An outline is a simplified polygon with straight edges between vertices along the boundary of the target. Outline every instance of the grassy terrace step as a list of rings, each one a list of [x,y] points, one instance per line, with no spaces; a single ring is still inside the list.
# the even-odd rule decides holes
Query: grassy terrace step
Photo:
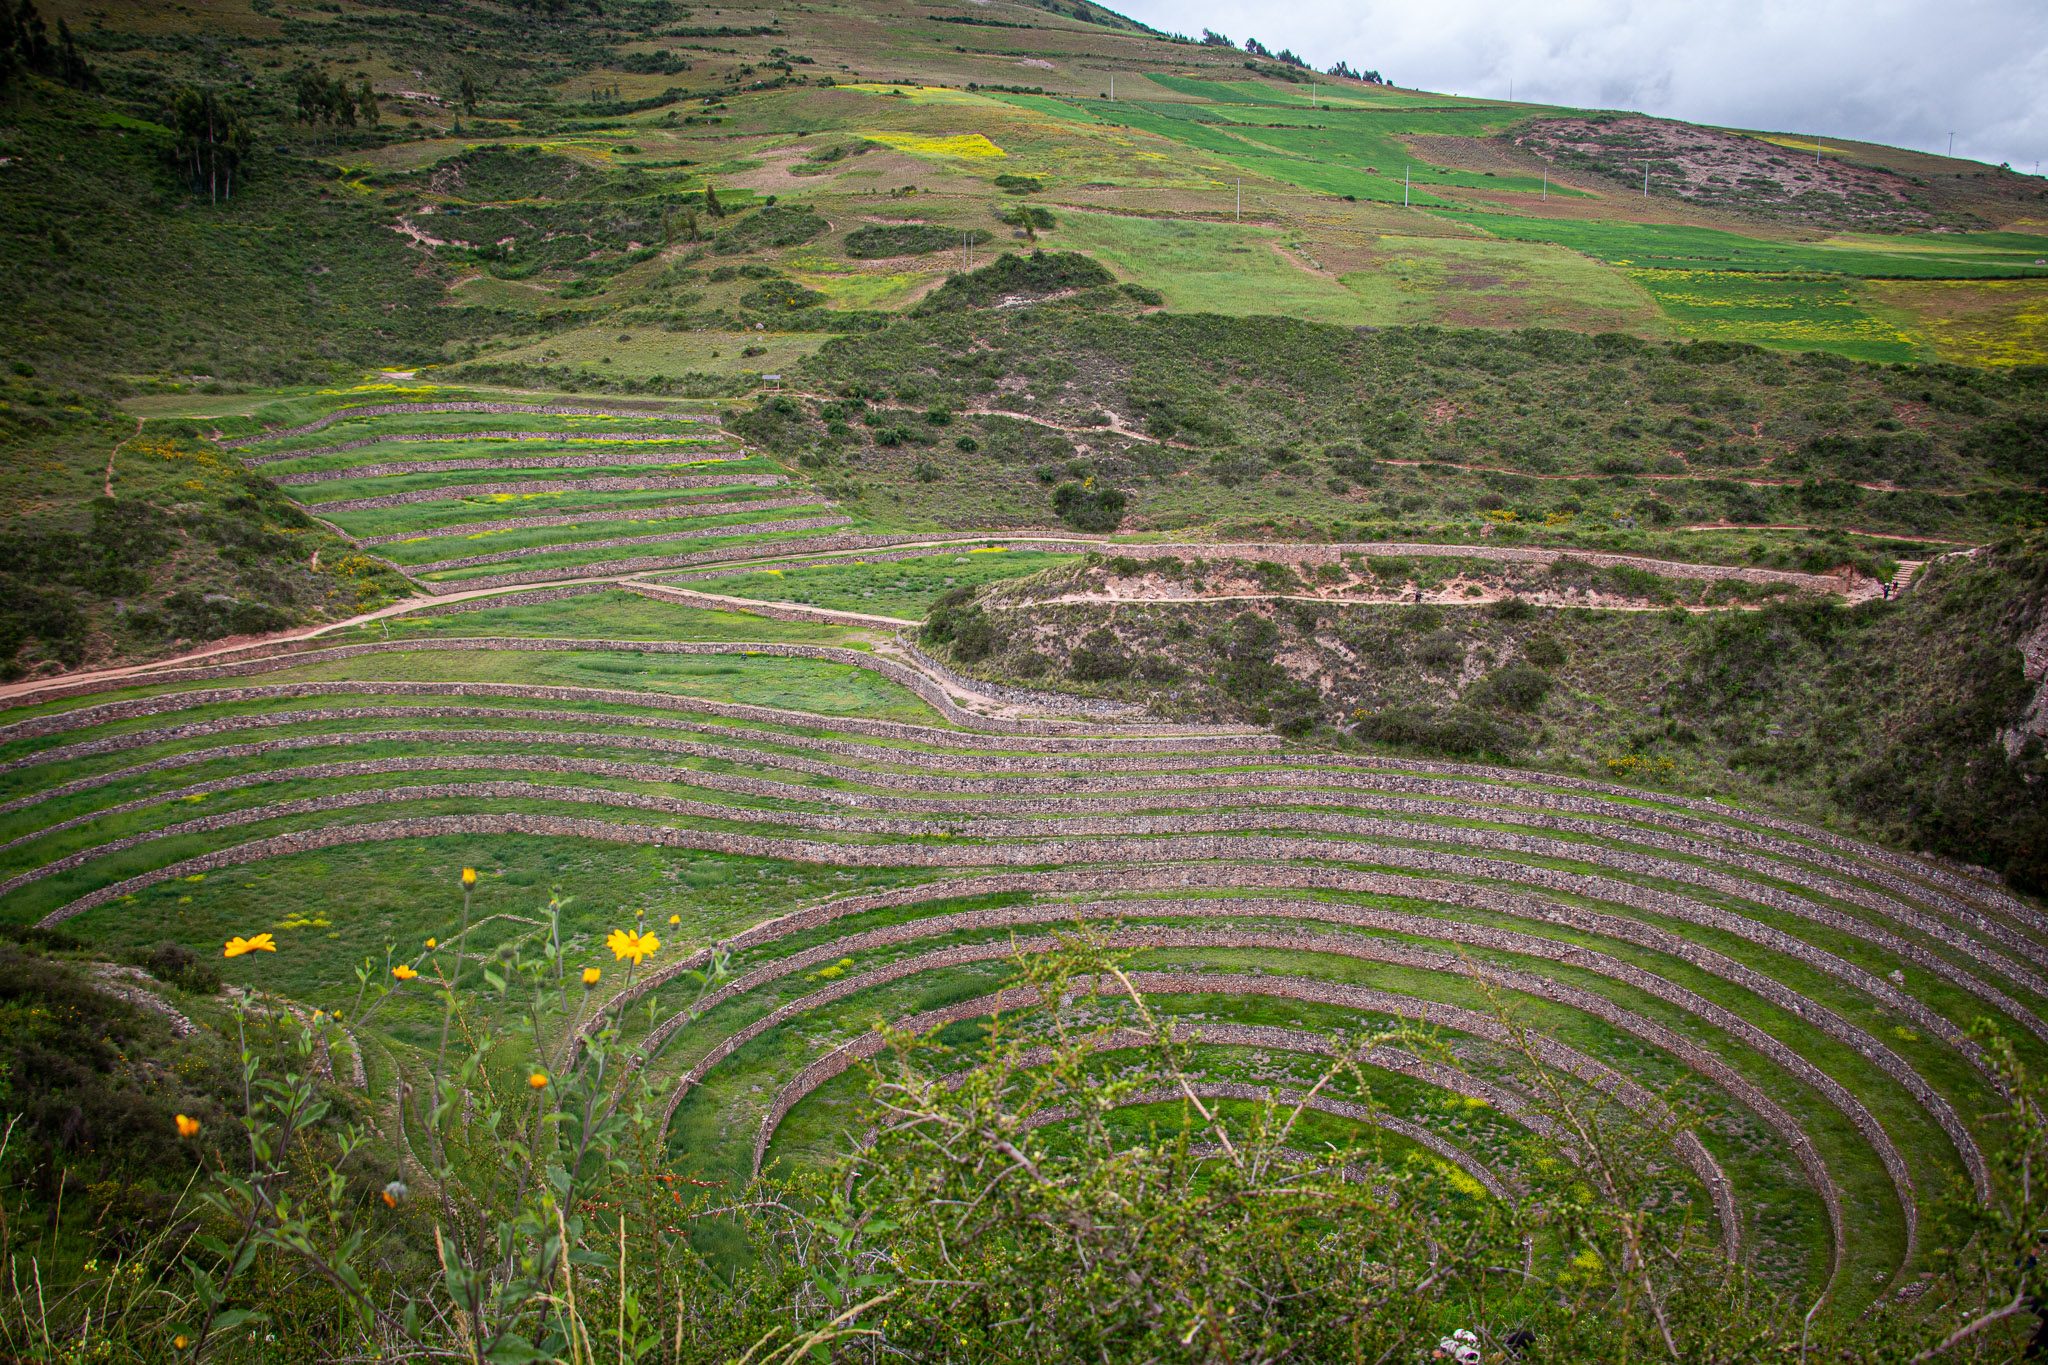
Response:
[[[639,421],[666,424],[717,424],[716,414],[673,412],[654,413],[600,404],[563,405],[474,400],[360,404],[342,408],[298,425],[273,429],[254,435],[226,437],[217,443],[227,448],[278,447],[304,441],[331,428],[367,426],[377,430],[409,431],[438,430],[458,431],[499,426],[562,426],[561,418],[609,424]]]
[[[785,475],[764,472],[748,473],[743,470],[731,473],[638,477],[564,478],[554,477],[498,482],[448,484],[438,479],[404,479],[397,481],[412,491],[396,491],[364,497],[335,497],[313,502],[311,494],[301,503],[323,516],[449,502],[448,508],[421,507],[422,520],[431,520],[436,513],[458,510],[454,500],[479,500],[493,506],[501,499],[521,500],[610,493],[624,495],[674,489],[723,489],[739,487],[778,487],[791,482]],[[758,469],[767,470],[767,462],[758,462]],[[336,494],[336,490],[326,489],[321,496]]]
[[[1124,796],[1113,809],[1100,800],[922,800],[855,791],[832,791],[664,765],[565,755],[443,752],[386,756],[301,768],[258,766],[244,777],[219,777],[96,812],[66,813],[67,803],[41,802],[28,820],[0,823],[0,833],[17,830],[6,849],[45,833],[94,824],[125,814],[262,786],[399,772],[509,772],[603,779],[598,784],[695,785],[749,805],[764,801],[832,804],[912,815],[969,817],[934,821],[832,816],[844,828],[876,833],[944,833],[963,838],[1069,837],[1078,834],[1304,830],[1464,842],[1571,862],[1620,868],[1667,883],[1689,883],[1797,915],[1817,913],[1791,888],[1819,894],[1831,917],[1860,908],[1869,918],[1910,928],[2044,999],[2048,986],[2031,964],[2048,963],[2048,948],[1990,921],[1964,914],[1986,943],[1892,897],[1790,864],[1764,860],[1714,843],[1613,822],[1528,813],[1482,803],[1329,792],[1187,792],[1144,799]],[[1447,827],[1355,818],[1325,809],[1327,805],[1433,818]],[[1217,816],[1218,806],[1264,806],[1260,813]],[[1544,828],[1567,837],[1550,838],[1519,833],[1516,826]],[[472,731],[471,742],[503,738]],[[1205,811],[1193,821],[1172,811]],[[1718,869],[1728,866],[1749,874],[1738,878]],[[158,809],[156,821],[180,813]],[[1947,902],[1951,916],[1963,909]]]
[[[457,570],[510,563],[553,566],[574,566],[636,555],[670,541],[751,539],[854,524],[854,517],[829,511],[830,504],[813,503],[811,515],[765,518],[758,510],[703,517],[649,532],[576,539],[578,535],[605,530],[630,530],[645,523],[617,523],[512,532],[490,539],[489,544],[512,543],[515,547],[471,555],[429,559],[424,556],[446,552],[451,546],[433,543],[401,547],[397,558],[425,576],[447,581]]]
[[[699,435],[664,431],[532,431],[494,430],[463,433],[388,433],[332,444],[240,456],[243,466],[267,471],[288,463],[301,470],[378,462],[382,459],[420,459],[512,454],[538,443],[560,450],[656,445],[683,450],[722,447],[730,443],[720,434]]]
[[[533,457],[494,467],[496,472],[483,476],[448,461],[435,462],[428,473],[366,475],[363,467],[313,476],[314,483],[297,485],[291,495],[315,510],[327,502],[352,502],[367,498],[430,491],[437,498],[451,495],[447,491],[479,484],[554,482],[567,489],[594,479],[676,477],[714,477],[725,483],[751,476],[782,476],[781,467],[761,457],[736,455],[726,458],[682,460],[652,464],[624,461],[612,463],[570,464],[551,463],[546,457]]]
[[[495,499],[466,502],[401,513],[388,509],[342,514],[330,519],[356,534],[361,544],[372,545],[508,532],[552,526],[602,527],[639,525],[670,518],[701,517],[826,504],[816,495],[780,496],[731,485],[717,491],[670,497],[640,493],[585,495],[582,501]],[[540,505],[520,507],[522,500]]]
[[[1562,1005],[1565,1014],[1550,1011],[1552,1027],[1583,1040],[1579,1048],[1551,1043],[1545,1062],[1589,1080],[1616,1074],[1587,1056],[1630,1057],[1636,1070],[1664,1053],[1664,1068],[1699,1069],[1750,1112],[1760,1114],[1792,1151],[1802,1157],[1808,1180],[1829,1204],[1838,1264],[1845,1250],[1837,1182],[1800,1121],[1754,1084],[1686,1039],[1626,1009],[1524,974],[1485,972],[1509,990]],[[1376,977],[1396,989],[1373,989],[1345,980],[1342,967],[1330,961],[1337,978],[1232,976],[1226,973],[1143,973],[1135,978],[1145,989],[1173,993],[1253,993],[1316,999],[1501,1040],[1504,1034],[1482,999],[1452,991],[1447,1002],[1438,974],[1409,972]],[[1886,1170],[1865,1173],[1854,1133],[1840,1131],[1848,1125],[1823,1119],[1812,1126],[1824,1132],[1861,1196],[1868,1197],[1871,1176],[1891,1186],[1892,1206],[1904,1220],[1904,1255],[1910,1255],[1918,1206],[1894,1148]],[[986,1010],[988,1001],[975,1000],[920,1016],[929,1023],[971,1017]],[[823,1058],[806,1068],[783,1093],[785,1098],[832,1062]],[[1329,943],[1310,951],[1340,957],[1355,951],[1371,955],[1366,946]],[[915,972],[923,964],[913,961],[878,971]],[[818,995],[853,993],[853,983],[837,984]],[[1282,963],[1284,970],[1306,965],[1297,952]],[[781,1100],[769,1110],[763,1129],[772,1128]],[[759,1075],[763,1058],[756,1056],[749,1070]],[[1219,940],[1250,941],[1247,936],[1213,936]],[[1033,941],[1030,948],[1049,948],[1051,940]],[[1872,1128],[1880,1143],[1889,1148],[1881,1129]],[[992,956],[1005,951],[999,946],[985,950]]]
[[[1840,850],[1883,865],[1879,876],[1890,879],[1893,867],[1920,881],[1930,881],[2005,912],[2026,909],[2007,897],[1986,894],[1987,889],[1975,881],[1944,873],[1941,869],[1790,822],[1683,798],[1666,798],[1657,804],[1665,812],[1655,818],[1678,829],[1715,833],[1755,823],[1768,830],[1784,832],[1828,850]],[[1404,789],[1422,794],[1462,795],[1451,786],[1464,777],[1507,783],[1516,789],[1560,788],[1543,799],[1554,808],[1573,799],[1562,794],[1580,790],[1623,799],[1620,808],[1596,804],[1588,813],[1618,818],[1623,810],[1652,811],[1642,794],[1608,784],[1469,765],[1449,765],[1307,753],[1294,756],[1290,762],[1317,769],[1369,769],[1383,774],[1441,772],[1455,775],[1445,779],[1417,777]],[[987,760],[977,760],[976,767],[983,771],[972,779],[997,783],[980,789],[1003,794],[1031,794],[1044,790],[1029,779],[1006,775],[989,778]],[[1090,765],[1099,768],[1107,761],[1112,771],[1134,773],[1148,767],[1163,772],[1188,769],[1189,764],[1096,758]],[[1785,852],[1778,834],[1743,830],[1740,836],[1757,849]],[[1003,765],[1016,773],[1038,769],[1068,771],[1072,765],[1015,761]],[[1074,787],[1075,792],[1119,790],[1116,779],[1102,778],[1089,779],[1076,774],[1078,780],[1095,784]],[[1250,754],[1271,747],[1271,741],[1223,741],[1222,747]],[[1058,743],[1015,743],[1006,747],[1025,752],[1069,747]],[[160,701],[149,704],[152,710],[204,704],[207,698],[195,697],[186,702]],[[856,749],[849,756],[886,762],[897,756],[886,751],[864,752]],[[1218,752],[1219,741],[1209,738],[1184,747],[1210,753]],[[719,613],[695,613],[692,617],[698,628],[721,621]],[[1172,749],[1172,741],[1147,740],[1141,748],[1156,753]],[[946,744],[988,748],[987,742],[948,738]],[[1705,819],[1671,815],[1672,807],[1699,812]],[[2020,915],[2022,922],[2039,929],[2040,918],[2030,912]],[[499,620],[541,610],[537,608],[494,614]],[[1834,856],[1829,852],[1808,854],[1824,862]],[[1829,864],[1839,871],[1852,870],[1838,860]],[[1375,779],[1375,786],[1396,780],[1390,776]],[[1886,883],[1898,891],[1907,887],[1893,880]],[[36,729],[46,729],[52,721],[36,722]],[[784,626],[785,633],[806,630]],[[828,632],[813,630],[813,638]],[[292,661],[277,666],[292,667]]]
[[[943,842],[874,844],[872,835],[825,842],[724,832],[719,828],[745,816],[787,826],[805,823],[791,815],[629,793],[500,782],[369,790],[226,813],[83,851],[37,870],[52,879],[22,897],[23,878],[9,884],[19,915],[59,899],[45,921],[61,920],[107,900],[187,873],[258,860],[287,849],[464,830],[551,831],[570,836],[853,866],[1019,866],[1147,860],[1311,860],[1443,872],[1588,896],[1638,914],[1661,915],[1738,936],[1816,967],[1976,1061],[1978,1052],[1946,1015],[1814,941],[1783,933],[1726,909],[1602,877],[1403,847],[1294,840],[1179,837],[1154,841],[1065,841],[1028,845],[961,846]],[[1926,968],[2039,1032],[2035,1016],[1959,970],[1868,929],[1865,942]],[[317,817],[340,809],[370,815],[410,796],[431,812],[466,805],[469,815],[433,815],[369,825],[331,825]],[[593,803],[661,812],[668,823],[593,821],[573,813]],[[260,823],[254,841],[223,850],[212,836],[221,830]],[[122,851],[135,842],[181,835],[159,848]],[[475,810],[478,799],[514,809]],[[167,862],[183,851],[199,855]]]
[[[1855,1097],[1769,1033],[1703,996],[1616,959],[1532,935],[1481,931],[1431,917],[1358,908],[1273,905],[1271,909],[1336,924],[1401,931],[1412,940],[1449,940],[1466,953],[1489,950],[1568,964],[1580,974],[1601,978],[1595,988],[1612,991],[1617,980],[1700,1018],[1822,1094],[1877,1144],[1888,1143],[1876,1121]],[[1057,924],[1075,911],[1071,905],[1048,904],[997,911],[967,912],[841,938],[750,971],[712,997],[711,1007],[795,972],[858,958],[872,971],[900,974],[928,961],[953,963],[958,958],[926,948],[921,956],[879,969],[875,949],[978,929],[985,935],[1014,925]],[[1868,1034],[1821,1012],[1834,1026],[1829,1032],[1885,1065],[1858,1078],[1883,1091],[1887,1075],[1898,1079],[1916,1102],[1948,1135],[1981,1188],[1985,1177],[1981,1155],[1953,1108],[1905,1063]],[[1284,925],[1276,931],[1260,930],[1285,951],[1384,955],[1391,951],[1383,939],[1358,940],[1326,934],[1303,936],[1300,930]],[[1220,901],[1203,906],[1188,902],[1117,907],[1158,916],[1198,914],[1214,919],[1261,915],[1266,908],[1249,903]],[[1404,950],[1388,960],[1404,960],[1425,970],[1476,971],[1457,957]],[[713,1063],[745,1043],[745,1036],[732,1035],[690,1069],[686,1084],[700,1083]],[[1132,945],[1148,943],[1147,934],[1185,934],[1166,925],[1128,931]],[[650,1035],[646,1047],[658,1050],[681,1020],[678,1016]],[[1006,937],[984,938],[977,949],[1000,955],[1008,950]],[[747,1037],[772,1026],[780,1011],[749,1024]],[[856,977],[834,990],[864,990],[870,977]],[[1820,1008],[1794,995],[1797,1013]],[[809,1007],[803,997],[784,1006],[784,1012]],[[1522,989],[1534,989],[1526,972],[1514,977]]]
[[[395,475],[486,470],[502,471],[568,469],[595,471],[655,467],[674,468],[750,458],[748,452],[729,448],[690,449],[651,444],[643,448],[603,444],[592,449],[556,455],[521,449],[497,456],[464,454],[432,459],[334,463],[324,468],[269,473],[265,476],[281,487],[293,487],[382,478]]]

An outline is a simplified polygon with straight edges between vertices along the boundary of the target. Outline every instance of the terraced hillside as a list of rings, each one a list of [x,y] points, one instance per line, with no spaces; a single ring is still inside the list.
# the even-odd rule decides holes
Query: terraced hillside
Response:
[[[4,898],[10,920],[65,927],[108,950],[269,930],[281,949],[247,978],[310,1005],[339,1006],[362,957],[440,961],[410,944],[455,936],[444,885],[462,865],[480,870],[468,952],[481,960],[528,935],[551,891],[575,896],[564,929],[572,958],[600,961],[599,935],[623,916],[675,922],[654,970],[599,996],[656,1086],[674,1170],[714,1181],[817,1160],[841,1142],[876,1019],[971,1030],[1009,974],[1006,959],[1078,919],[1104,925],[1158,1005],[1198,1032],[1201,1075],[1226,1107],[1299,1079],[1327,1038],[1405,1018],[1441,1030],[1457,1063],[1375,1054],[1372,1111],[1339,1091],[1319,1099],[1318,1134],[1427,1151],[1506,1199],[1519,1185],[1517,1124],[1532,1083],[1500,1012],[1542,1030],[1541,1060],[1563,1083],[1654,1114],[1679,1083],[1702,1117],[1665,1194],[1713,1219],[1725,1247],[1789,1293],[1830,1287],[1844,1308],[1917,1282],[1927,1203],[1957,1179],[1988,1191],[1981,1117],[1997,1098],[1972,1021],[1991,1016],[2029,1050],[2048,1038],[2048,921],[1986,877],[1754,810],[1554,773],[1396,758],[1236,730],[1067,713],[1020,693],[1000,707],[878,651],[879,636],[848,626],[716,613],[613,589],[522,607],[532,593],[462,601],[428,638],[375,639],[19,696],[4,730]],[[352,1045],[363,1059],[356,1083],[387,1142],[406,1143],[395,1095],[429,1063],[434,1005],[422,994]],[[730,977],[702,998],[687,976],[714,947],[732,954]]]
[[[1471,1325],[1487,1359],[2018,1359],[2048,1285],[2034,1248],[2048,1024],[2048,351],[2040,178],[1886,148],[1447,96],[1148,28],[1087,2],[750,8],[290,5],[140,9],[21,8],[0,25],[0,441],[0,1182],[0,1356],[19,1359],[664,1361],[1424,1358]],[[970,1248],[945,1231],[1043,1198]],[[1143,1330],[1094,1322],[1137,1295]]]

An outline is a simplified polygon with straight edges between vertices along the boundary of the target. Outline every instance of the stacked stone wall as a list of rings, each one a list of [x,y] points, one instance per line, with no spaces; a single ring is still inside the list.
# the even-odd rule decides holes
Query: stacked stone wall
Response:
[[[310,434],[344,420],[381,416],[432,413],[469,412],[503,415],[594,416],[655,416],[686,423],[719,423],[719,416],[712,414],[679,413],[635,405],[596,406],[539,405],[484,401],[418,402],[360,405],[338,409],[312,422],[293,427],[272,429],[256,435],[220,439],[215,444],[227,449]]]
[[[552,430],[548,431],[502,431],[427,433],[393,433],[373,436],[327,446],[290,449],[263,455],[239,457],[245,467],[254,468],[291,460],[328,456],[388,443],[448,443],[472,441],[544,441],[554,443],[644,443],[673,442],[679,439],[675,433],[607,432]]]
[[[361,539],[357,543],[366,546],[427,539],[471,536],[490,532],[576,525],[607,520],[646,520],[657,513],[670,518],[707,517],[820,505],[828,501],[815,495],[719,502],[661,504],[654,507],[612,508],[600,505],[575,514],[546,514],[401,531]]]
[[[521,496],[559,492],[651,491],[731,486],[773,487],[786,485],[791,481],[784,475],[711,475],[663,476],[495,482],[446,486],[361,498],[299,504],[322,514],[393,507],[424,502],[460,500],[467,497],[502,495]]]
[[[265,476],[280,487],[296,487],[331,482],[410,474],[481,470],[599,468],[644,465],[694,464],[748,458],[745,450],[621,450],[601,453],[491,457],[462,457],[346,466],[333,469],[284,473]]]

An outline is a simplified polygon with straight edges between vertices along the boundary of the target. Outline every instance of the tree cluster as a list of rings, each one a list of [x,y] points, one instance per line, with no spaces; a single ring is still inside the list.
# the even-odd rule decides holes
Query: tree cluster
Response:
[[[360,123],[375,128],[381,117],[375,93],[366,79],[353,91],[340,76],[328,78],[308,65],[299,69],[292,78],[292,89],[298,121],[309,126],[325,124],[331,127],[355,128]],[[472,112],[474,105],[474,88],[465,74],[463,96]]]
[[[174,101],[171,123],[178,136],[171,153],[182,174],[188,174],[193,194],[206,193],[212,203],[232,197],[236,172],[244,167],[249,155],[251,135],[248,125],[218,93],[188,88],[179,92]]]
[[[83,57],[65,20],[58,19],[56,40],[52,42],[45,22],[31,0],[22,0],[12,11],[0,3],[0,89],[11,85],[23,72],[59,80],[74,88],[84,90],[98,89],[100,82],[95,68]]]

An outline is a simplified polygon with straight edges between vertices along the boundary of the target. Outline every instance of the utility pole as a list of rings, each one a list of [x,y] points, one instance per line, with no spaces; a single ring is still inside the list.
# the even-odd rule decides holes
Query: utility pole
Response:
[[[1948,155],[1951,159],[1953,157],[1954,131],[1949,134]]]
[[[1113,70],[1110,74],[1110,102],[1115,102],[1115,76]]]
[[[1409,168],[1404,165],[1404,206],[1409,206],[1410,201],[1409,194]]]
[[[1542,198],[1547,203],[1547,165],[1543,169],[1543,183]]]
[[[1822,137],[1816,133],[1816,140],[1815,163],[1817,168],[1821,163]]]
[[[1650,175],[1650,163],[1646,161],[1644,178],[1643,197],[1647,199]]]
[[[1241,221],[1242,215],[1242,206],[1241,177],[1235,181],[1236,187],[1236,201],[1235,216],[1238,221]]]

